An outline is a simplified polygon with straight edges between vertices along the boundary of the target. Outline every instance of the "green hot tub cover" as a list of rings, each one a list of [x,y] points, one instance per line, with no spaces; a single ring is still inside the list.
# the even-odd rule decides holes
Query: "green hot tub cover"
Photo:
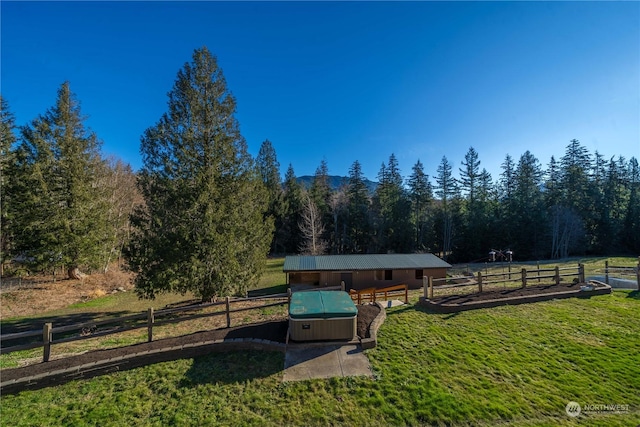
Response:
[[[292,294],[290,306],[289,310],[289,314],[292,319],[331,318],[351,318],[357,316],[357,309],[350,297],[346,292],[336,291],[310,291],[306,292],[296,292]]]

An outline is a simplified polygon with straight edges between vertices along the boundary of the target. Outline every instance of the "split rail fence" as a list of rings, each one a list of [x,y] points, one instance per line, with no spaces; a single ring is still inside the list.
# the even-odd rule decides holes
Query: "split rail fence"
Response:
[[[139,329],[147,328],[147,342],[153,341],[153,328],[158,326],[209,317],[226,315],[226,328],[231,327],[231,314],[246,311],[288,304],[290,303],[290,293],[284,293],[265,296],[246,298],[234,298],[226,297],[225,301],[166,309],[155,311],[152,307],[143,313],[115,318],[54,327],[53,323],[45,323],[42,329],[0,335],[0,353],[5,354],[17,351],[43,347],[43,361],[47,362],[50,358],[52,345],[93,338]],[[243,302],[257,301],[258,300],[280,300],[278,301],[256,306],[232,308],[232,305]],[[28,339],[41,336],[41,340],[13,346],[5,347],[5,342]],[[218,306],[224,306],[224,310],[202,313],[202,310]],[[175,317],[176,313],[200,311],[198,313]],[[111,326],[106,330],[100,331],[97,327]],[[64,334],[62,338],[54,339],[56,334]]]
[[[477,287],[477,292],[483,292],[483,287],[500,284],[506,285],[508,283],[520,282],[521,287],[526,287],[534,282],[539,283],[543,281],[559,284],[563,277],[576,277],[580,283],[585,283],[585,272],[583,263],[575,267],[567,267],[561,268],[557,266],[553,268],[542,269],[538,267],[534,270],[522,268],[519,274],[516,272],[484,274],[480,271],[474,276],[462,276],[442,278],[435,279],[430,276],[423,277],[423,281],[424,299],[433,299],[434,289],[446,289],[460,287]]]
[[[605,283],[609,285],[609,279],[611,275],[613,279],[614,278],[623,278],[634,277],[640,289],[640,257],[638,257],[638,262],[636,266],[620,266],[610,265],[608,259],[605,263]]]

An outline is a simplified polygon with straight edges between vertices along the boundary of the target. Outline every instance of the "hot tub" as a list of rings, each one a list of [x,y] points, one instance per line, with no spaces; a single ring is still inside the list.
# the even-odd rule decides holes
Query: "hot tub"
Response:
[[[306,292],[296,292],[292,294],[289,310],[289,331],[291,339],[297,341],[336,340],[351,340],[355,338],[357,325],[357,308],[347,293],[339,291],[310,291]]]

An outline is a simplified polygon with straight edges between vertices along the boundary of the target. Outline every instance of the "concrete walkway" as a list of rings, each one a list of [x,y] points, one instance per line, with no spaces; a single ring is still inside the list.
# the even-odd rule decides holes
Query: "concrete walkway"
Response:
[[[319,378],[325,378],[355,376],[373,376],[370,368],[369,361],[359,345],[348,344],[350,345],[308,346],[286,348],[283,381],[298,381]]]

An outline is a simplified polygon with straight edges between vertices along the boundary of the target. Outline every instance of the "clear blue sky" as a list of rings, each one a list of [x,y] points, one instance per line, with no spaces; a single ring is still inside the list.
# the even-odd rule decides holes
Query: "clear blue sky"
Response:
[[[139,139],[145,129],[155,124],[166,108],[167,96],[179,69],[191,58],[193,50],[205,45],[216,55],[238,104],[237,117],[252,154],[256,155],[262,140],[270,139],[276,150],[283,174],[290,162],[299,176],[313,173],[324,157],[332,174],[346,175],[352,162],[359,160],[367,177],[374,180],[382,162],[395,152],[405,177],[419,158],[432,177],[443,155],[458,169],[470,145],[479,152],[480,160],[496,180],[507,152],[517,160],[528,149],[546,166],[551,156],[561,157],[570,139],[577,138],[593,153],[640,157],[640,3],[636,2],[442,2],[375,3],[307,2],[189,2],[1,2],[1,91],[22,126],[54,104],[58,86],[67,79],[89,118],[87,123],[103,141],[104,154],[115,154],[136,168],[140,168]]]

